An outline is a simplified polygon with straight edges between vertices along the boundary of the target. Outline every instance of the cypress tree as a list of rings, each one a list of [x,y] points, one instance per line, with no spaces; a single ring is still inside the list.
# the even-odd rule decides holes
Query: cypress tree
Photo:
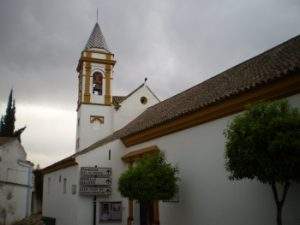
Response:
[[[2,131],[4,128],[4,116],[1,116],[0,123],[0,136],[2,136],[3,131]]]
[[[6,110],[6,114],[3,116],[2,117],[0,123],[0,136],[9,137],[10,137],[14,136],[15,122],[15,101],[13,98],[13,90],[11,89],[8,101]]]

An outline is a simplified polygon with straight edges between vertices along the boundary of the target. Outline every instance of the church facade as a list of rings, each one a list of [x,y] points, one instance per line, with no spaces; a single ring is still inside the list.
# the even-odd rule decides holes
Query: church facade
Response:
[[[76,149],[74,154],[43,169],[44,177],[43,204],[43,216],[57,225],[91,225],[100,224],[145,225],[220,224],[237,225],[241,224],[256,225],[275,224],[276,209],[270,188],[255,181],[246,180],[237,182],[230,181],[224,167],[224,158],[225,140],[223,131],[235,115],[243,111],[246,105],[262,100],[271,100],[285,98],[294,106],[300,107],[300,35],[255,57],[166,100],[160,101],[146,84],[142,84],[126,96],[113,96],[112,87],[114,76],[113,69],[116,62],[114,55],[108,48],[98,23],[96,23],[77,66],[78,78],[77,126],[76,139]],[[179,192],[177,196],[169,201],[153,202],[150,218],[145,219],[139,202],[123,198],[118,191],[118,177],[139,158],[146,154],[152,154],[160,151],[164,153],[168,161],[178,166],[180,175]],[[293,184],[288,194],[283,216],[285,225],[296,225],[300,220],[298,211],[300,207],[300,185]]]

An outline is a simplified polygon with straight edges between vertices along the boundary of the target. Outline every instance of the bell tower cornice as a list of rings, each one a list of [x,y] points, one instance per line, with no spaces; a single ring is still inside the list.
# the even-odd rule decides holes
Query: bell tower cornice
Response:
[[[82,67],[84,62],[95,63],[114,66],[116,62],[116,61],[114,58],[114,54],[112,54],[112,53],[99,50],[84,50],[83,52],[82,50],[81,56],[78,62],[78,64],[76,70],[79,74],[81,70],[82,72]]]

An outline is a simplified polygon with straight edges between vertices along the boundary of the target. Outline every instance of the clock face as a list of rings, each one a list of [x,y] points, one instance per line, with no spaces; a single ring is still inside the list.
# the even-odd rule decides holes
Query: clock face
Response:
[[[93,75],[93,93],[95,94],[102,95],[102,87],[103,75],[99,72],[95,72]]]

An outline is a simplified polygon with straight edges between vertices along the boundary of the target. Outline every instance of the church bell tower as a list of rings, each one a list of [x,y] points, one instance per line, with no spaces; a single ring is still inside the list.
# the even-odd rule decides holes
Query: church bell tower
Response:
[[[78,91],[77,114],[76,150],[76,152],[85,148],[104,137],[112,132],[112,118],[111,114],[112,96],[112,92],[113,66],[115,65],[114,54],[111,53],[108,48],[104,36],[97,21],[94,27],[85,47],[81,54],[77,68],[78,76]]]

